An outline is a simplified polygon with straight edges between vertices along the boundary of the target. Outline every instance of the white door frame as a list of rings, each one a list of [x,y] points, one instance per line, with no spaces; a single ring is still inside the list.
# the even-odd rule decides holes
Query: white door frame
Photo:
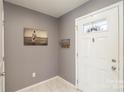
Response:
[[[2,25],[3,23],[2,28],[2,53],[3,65],[3,73],[5,73],[5,60],[4,47],[4,22],[5,24],[4,17],[4,9],[3,0],[2,1]],[[5,77],[4,75],[3,82],[3,92],[5,92]]]
[[[75,76],[76,74],[75,79],[75,84],[78,89],[78,48],[77,50],[78,46],[77,48],[78,44],[77,36],[78,30],[78,26],[77,25],[79,21],[87,17],[92,16],[99,13],[113,8],[117,7],[119,11],[119,81],[117,81],[121,83],[119,89],[120,87],[120,91],[124,91],[124,59],[123,61],[124,55],[124,43],[123,42],[124,38],[123,35],[124,37],[123,28],[123,1],[121,1],[117,3],[104,8],[91,13],[81,17],[75,19],[75,69],[76,67],[75,74],[76,72]]]
[[[2,14],[1,18],[2,16],[1,21],[2,21],[1,23],[1,27],[2,35],[1,33],[2,46],[2,66],[3,70],[2,68],[3,72],[2,70],[3,74],[5,71],[5,64],[4,60],[5,62],[4,57],[4,13],[3,0],[0,0],[1,12],[2,10],[1,14],[2,12],[1,16]],[[2,84],[3,82],[2,86],[2,90],[4,93],[5,89],[5,76],[4,75],[3,80]]]

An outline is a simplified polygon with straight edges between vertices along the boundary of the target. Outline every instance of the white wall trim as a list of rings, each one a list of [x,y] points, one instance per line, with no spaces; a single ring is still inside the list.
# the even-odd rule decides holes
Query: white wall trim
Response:
[[[0,18],[1,16],[0,21],[0,29],[1,33],[0,31],[1,35],[0,37],[1,39],[1,43],[0,47],[2,51],[2,54],[0,60],[1,61],[0,64],[1,62],[0,67],[2,71],[2,73],[5,72],[4,59],[4,13],[3,0],[0,0]],[[5,90],[5,76],[1,77],[2,80],[1,85],[1,89],[2,87],[1,91],[4,92]]]
[[[96,11],[80,17],[75,19],[75,69],[76,67],[75,74],[76,72],[75,77],[76,77],[75,80],[75,84],[78,89],[77,79],[78,81],[78,55],[77,57],[78,51],[77,52],[78,44],[77,35],[78,27],[77,29],[78,25],[77,27],[79,21],[89,16],[92,16],[98,13],[111,9],[115,7],[118,7],[119,11],[119,68],[120,66],[119,75],[119,79],[122,84],[120,84],[120,91],[124,91],[124,42],[123,44],[124,36],[123,38],[124,34],[123,29],[124,31],[123,26],[123,1],[120,1],[120,2],[113,4],[109,6]]]
[[[66,80],[59,76],[56,76],[47,80],[45,80],[41,82],[35,84],[27,87],[19,90],[15,92],[25,92],[30,89],[38,86],[42,84],[46,83],[50,81],[58,78],[65,82],[72,87],[77,89],[76,86]]]
[[[124,91],[124,41],[123,43],[124,37],[124,31],[123,24],[124,26],[123,19],[123,15],[124,17],[123,12],[123,2],[120,2],[118,6],[119,12],[119,67],[120,67],[119,71],[120,69],[119,74],[119,81],[120,79],[119,83],[121,83],[120,86],[120,91]]]

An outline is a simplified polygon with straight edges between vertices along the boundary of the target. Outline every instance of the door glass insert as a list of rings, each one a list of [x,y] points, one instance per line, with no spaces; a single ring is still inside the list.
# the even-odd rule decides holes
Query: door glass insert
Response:
[[[91,32],[92,24],[90,23],[86,23],[88,24],[84,24],[83,28],[84,27],[83,29],[84,33],[88,33]]]
[[[102,19],[104,20],[100,20],[92,23],[94,25],[92,27],[93,31],[101,31],[99,32],[103,31],[107,31],[108,29],[108,23],[106,19]]]
[[[94,22],[88,23],[83,25],[83,32],[86,33],[97,32],[101,32],[109,30],[108,29],[108,23],[106,19],[102,19],[104,20],[99,20]]]

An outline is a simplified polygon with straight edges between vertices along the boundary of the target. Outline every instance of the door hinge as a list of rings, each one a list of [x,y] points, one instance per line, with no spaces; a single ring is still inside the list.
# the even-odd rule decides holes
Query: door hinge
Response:
[[[3,57],[3,62],[5,62],[5,57]]]
[[[77,85],[79,83],[78,79],[77,81]]]

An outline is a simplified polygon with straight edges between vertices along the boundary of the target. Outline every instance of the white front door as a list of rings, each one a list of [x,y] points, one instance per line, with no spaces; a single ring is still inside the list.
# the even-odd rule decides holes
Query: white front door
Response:
[[[3,0],[0,0],[0,92],[3,91],[4,91],[5,75],[4,70],[4,59],[3,61],[4,55],[4,26],[3,22],[4,18],[3,11]]]
[[[78,88],[84,91],[95,91],[95,92],[99,91],[103,92],[104,91],[119,91],[119,87],[118,83],[119,77],[119,54],[119,47],[118,36],[119,38],[118,21],[118,7],[110,9],[109,10],[98,13],[92,16],[85,17],[85,18],[80,20],[77,25],[78,26],[77,39],[78,44],[77,48],[78,54],[78,70],[77,68],[78,76]]]

